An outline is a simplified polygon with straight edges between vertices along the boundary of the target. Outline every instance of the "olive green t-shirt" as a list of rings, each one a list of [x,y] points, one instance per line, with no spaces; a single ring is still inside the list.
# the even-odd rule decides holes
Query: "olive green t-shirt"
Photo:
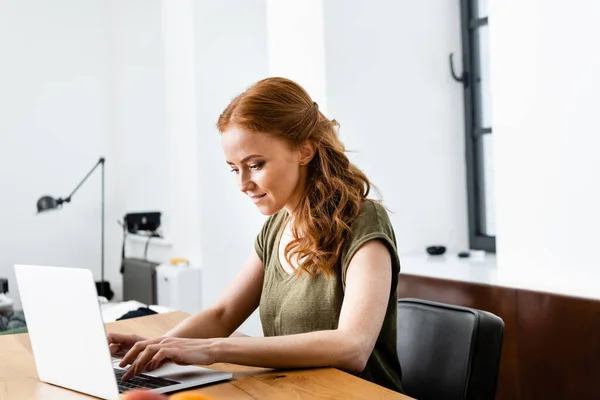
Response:
[[[392,262],[392,277],[386,314],[381,330],[373,351],[360,377],[401,393],[401,371],[397,353],[396,341],[397,329],[397,287],[400,265],[397,253],[395,235],[387,213],[383,206],[373,200],[364,200],[358,217],[351,224],[351,233],[343,248],[341,256],[336,265],[336,276],[327,276],[322,273],[312,277],[308,274],[289,274],[283,269],[278,256],[279,243],[288,214],[283,210],[269,217],[265,223],[255,242],[255,249],[264,266],[264,278],[259,311],[265,337],[305,333],[315,331],[337,329],[344,295],[346,272],[353,255],[362,245],[371,240],[381,240],[389,249]]]

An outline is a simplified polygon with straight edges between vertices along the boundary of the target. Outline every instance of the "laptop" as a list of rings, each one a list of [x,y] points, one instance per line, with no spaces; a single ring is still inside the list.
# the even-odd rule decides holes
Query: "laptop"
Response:
[[[85,269],[24,265],[15,265],[16,277],[38,374],[41,381],[105,399],[119,399],[119,393],[135,388],[143,387],[158,393],[167,393],[205,384],[231,379],[232,374],[194,366],[180,366],[169,362],[151,373],[146,373],[123,382],[120,378],[126,369],[118,368],[119,359],[111,357],[93,276],[90,270]]]

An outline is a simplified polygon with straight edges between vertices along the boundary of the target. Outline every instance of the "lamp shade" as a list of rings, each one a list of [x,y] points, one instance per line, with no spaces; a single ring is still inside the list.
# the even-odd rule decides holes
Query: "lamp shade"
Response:
[[[46,211],[53,210],[58,208],[60,203],[54,198],[50,196],[43,196],[38,200],[37,205],[37,209],[38,213],[40,213]]]

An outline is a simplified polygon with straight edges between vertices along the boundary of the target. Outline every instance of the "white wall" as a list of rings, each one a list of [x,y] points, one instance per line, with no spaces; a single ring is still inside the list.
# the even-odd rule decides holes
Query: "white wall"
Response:
[[[453,252],[468,247],[468,234],[464,144],[463,87],[451,79],[447,63],[448,53],[455,52],[459,61],[461,47],[459,2],[443,0],[431,1],[388,1],[350,2],[342,0],[329,0],[324,2],[327,91],[329,117],[337,119],[341,124],[340,135],[348,150],[358,151],[351,157],[381,190],[384,202],[393,212],[391,218],[395,228],[399,250],[403,253],[422,253],[427,245],[444,244]]]
[[[323,6],[323,0],[267,0],[267,24],[269,76],[279,76],[291,79],[303,86],[318,104],[321,111],[326,113],[327,107],[326,91]]]
[[[163,16],[165,61],[165,100],[167,149],[168,155],[165,166],[169,174],[168,184],[166,188],[169,198],[167,212],[169,219],[167,237],[173,244],[173,255],[186,258],[194,265],[201,266],[202,241],[200,236],[199,203],[200,184],[198,164],[199,160],[198,133],[196,124],[195,59],[193,0],[172,1],[163,0]],[[197,281],[199,289],[201,283]]]
[[[169,206],[167,187],[168,180],[167,139],[165,116],[166,101],[165,96],[165,61],[162,0],[109,0],[110,12],[110,48],[109,54],[111,70],[111,113],[114,123],[115,148],[118,153],[119,191],[124,194],[125,211],[137,211],[166,210]]]
[[[90,268],[98,280],[100,276],[100,172],[96,171],[61,211],[35,216],[36,201],[43,194],[66,197],[97,161],[100,156],[106,156],[106,221],[106,270],[108,279],[117,277],[120,231],[115,222],[121,196],[114,190],[118,172],[115,168],[111,132],[108,28],[109,10],[105,1],[95,0],[86,1],[62,0],[51,2],[33,0],[21,1],[0,1],[0,104],[0,191],[0,276],[9,278],[10,293],[19,300],[13,269],[14,263],[33,263]]]
[[[268,75],[266,5],[264,0],[249,2],[245,0],[228,1],[226,5],[221,0],[202,0],[194,3],[197,120],[199,155],[200,212],[203,279],[202,302],[205,307],[214,302],[226,286],[234,277],[253,250],[254,240],[262,225],[264,218],[246,196],[239,191],[236,181],[225,162],[216,125],[217,118],[232,98],[256,81]],[[240,330],[251,335],[263,334],[256,314]]]
[[[194,265],[199,264],[201,248],[199,234],[197,133],[195,122],[194,50],[192,1],[140,0],[111,0],[112,31],[111,50],[113,93],[113,111],[118,139],[116,145],[119,156],[121,177],[119,190],[125,195],[125,211],[162,211],[162,228],[167,241],[152,240],[148,255],[161,254],[152,261],[166,261],[172,256],[188,258]]]
[[[522,2],[512,1],[492,2],[490,17],[492,95],[496,175],[498,268],[501,273],[518,284],[525,285],[536,283],[538,287],[581,293],[597,293],[600,281],[597,255],[600,219],[600,194],[598,174],[600,170],[598,124],[597,120],[600,86],[600,53],[596,49],[600,28],[597,23],[600,13],[600,3],[591,0],[577,2],[577,6],[570,2],[538,1]]]

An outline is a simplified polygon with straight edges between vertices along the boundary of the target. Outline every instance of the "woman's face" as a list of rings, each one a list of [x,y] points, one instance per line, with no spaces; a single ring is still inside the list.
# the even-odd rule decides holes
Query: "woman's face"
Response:
[[[225,131],[221,137],[222,145],[226,161],[236,176],[239,187],[255,204],[263,215],[272,215],[284,208],[291,214],[302,197],[306,183],[306,169],[299,164],[303,161],[303,150],[293,150],[283,141],[262,133],[253,132],[233,126]]]

